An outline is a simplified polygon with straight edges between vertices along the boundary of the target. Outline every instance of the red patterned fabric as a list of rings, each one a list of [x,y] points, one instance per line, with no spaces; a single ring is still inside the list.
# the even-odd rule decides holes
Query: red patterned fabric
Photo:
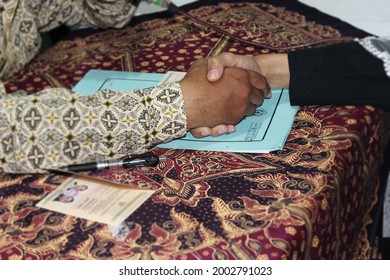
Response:
[[[368,212],[375,201],[383,149],[389,138],[389,131],[385,113],[372,107],[340,106],[307,106],[299,109],[284,150],[267,154],[227,153],[161,149],[155,148],[152,152],[168,157],[166,161],[151,169],[140,168],[94,173],[97,177],[155,190],[155,194],[125,221],[130,231],[123,240],[113,236],[108,226],[82,219],[68,216],[36,207],[36,203],[57,187],[66,178],[57,174],[39,175],[26,175],[0,174],[0,259],[337,259],[366,258],[369,247],[365,225],[370,222]],[[62,41],[44,53],[12,79],[4,82],[8,92],[22,89],[34,92],[46,87],[60,86],[71,87],[90,69],[102,69],[164,73],[168,70],[187,70],[192,60],[228,51],[239,54],[252,55],[297,48],[324,38],[339,38],[345,36],[364,36],[365,34],[333,18],[321,14],[294,1],[252,2],[206,2],[186,5],[185,10],[191,15],[231,32],[237,36],[264,46],[260,47],[232,40],[216,31],[194,23],[182,16],[169,17],[166,13],[142,18],[122,30],[106,30]]]

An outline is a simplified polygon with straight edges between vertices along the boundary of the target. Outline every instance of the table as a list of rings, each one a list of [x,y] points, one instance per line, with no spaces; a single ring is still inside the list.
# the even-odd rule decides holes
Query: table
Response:
[[[37,208],[36,203],[58,186],[65,178],[57,174],[37,175],[0,174],[0,259],[364,259],[369,257],[370,245],[368,241],[366,225],[370,223],[369,212],[377,199],[380,166],[383,160],[383,151],[389,139],[389,123],[386,112],[369,106],[302,106],[296,116],[293,127],[283,150],[266,154],[230,153],[181,150],[153,149],[156,154],[169,157],[167,161],[154,169],[137,169],[119,172],[98,172],[95,176],[116,182],[137,184],[140,188],[155,189],[157,193],[124,222],[122,229],[128,232],[125,239],[117,238],[109,226]],[[172,16],[166,12],[138,17],[125,29],[103,31],[83,30],[75,32],[46,51],[13,78],[4,83],[8,91],[23,90],[38,91],[49,86],[61,86],[70,88],[90,69],[103,69],[163,73],[169,70],[186,71],[193,60],[227,51],[244,55],[291,51],[300,48],[301,44],[325,38],[340,38],[344,36],[365,37],[367,33],[348,24],[295,1],[225,1],[197,1],[182,7],[188,13],[223,29],[235,32],[235,36],[251,40],[262,47],[241,43],[181,16]]]

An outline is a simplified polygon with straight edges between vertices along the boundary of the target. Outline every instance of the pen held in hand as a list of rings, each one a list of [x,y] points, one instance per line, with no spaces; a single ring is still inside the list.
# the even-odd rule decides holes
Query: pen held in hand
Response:
[[[165,161],[167,157],[160,157],[156,155],[149,155],[143,156],[133,157],[121,160],[111,160],[85,163],[79,164],[75,164],[62,167],[58,168],[60,170],[73,172],[90,171],[96,171],[105,169],[118,167],[123,168],[146,167],[153,167],[158,165],[160,161]]]

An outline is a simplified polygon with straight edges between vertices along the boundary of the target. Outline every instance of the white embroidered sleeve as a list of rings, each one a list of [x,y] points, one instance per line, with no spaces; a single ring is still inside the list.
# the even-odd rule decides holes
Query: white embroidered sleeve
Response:
[[[368,51],[375,56],[383,61],[386,74],[390,77],[390,36],[382,37],[377,38],[379,37],[370,36],[363,39],[358,39],[357,41]]]
[[[384,68],[387,75],[390,77],[390,35],[385,37],[379,37],[381,38],[373,37],[367,37],[358,41],[362,46],[375,56],[382,60],[384,64]],[[382,236],[386,238],[390,238],[390,175],[389,173],[385,194],[385,198],[383,204],[383,213],[382,220],[383,218],[382,231]]]

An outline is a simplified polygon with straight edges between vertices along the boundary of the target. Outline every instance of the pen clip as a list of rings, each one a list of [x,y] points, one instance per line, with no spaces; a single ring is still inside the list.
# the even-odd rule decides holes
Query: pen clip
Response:
[[[123,163],[122,167],[126,168],[141,167],[153,167],[157,166],[160,161],[160,158],[156,155],[146,155],[148,156],[140,157],[134,157],[127,159],[124,160]]]

